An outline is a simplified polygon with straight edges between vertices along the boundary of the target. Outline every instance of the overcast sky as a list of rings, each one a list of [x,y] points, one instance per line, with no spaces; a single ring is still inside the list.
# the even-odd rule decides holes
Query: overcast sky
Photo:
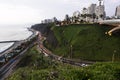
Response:
[[[42,21],[40,20],[47,18],[51,18],[55,16],[59,19],[63,19],[66,13],[67,14],[72,15],[73,12],[78,10],[81,11],[83,7],[88,7],[91,3],[95,3],[98,4],[98,0],[0,0],[0,24],[12,24],[14,23],[19,24],[24,23],[22,24],[27,23],[38,23]],[[115,14],[115,10],[116,6],[120,5],[120,0],[105,0],[105,6],[106,12],[108,16],[111,16]]]

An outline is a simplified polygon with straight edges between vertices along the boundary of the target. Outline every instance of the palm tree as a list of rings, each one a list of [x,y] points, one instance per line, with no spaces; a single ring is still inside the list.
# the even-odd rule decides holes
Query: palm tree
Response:
[[[58,26],[59,22],[56,17],[53,17],[53,21],[56,26],[57,24]]]
[[[70,22],[70,18],[68,14],[65,15],[65,20],[68,25]]]
[[[96,16],[96,14],[94,13],[92,15],[93,21],[94,23]]]
[[[58,21],[56,17],[53,17],[53,21],[56,23]]]
[[[100,17],[101,18],[103,19],[103,14],[101,14]]]
[[[87,14],[87,18],[88,17],[92,18],[92,15],[91,14]]]

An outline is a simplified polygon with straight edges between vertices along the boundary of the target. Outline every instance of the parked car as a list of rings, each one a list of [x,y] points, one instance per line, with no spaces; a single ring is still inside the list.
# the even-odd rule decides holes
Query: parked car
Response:
[[[5,56],[4,55],[0,57],[0,63],[5,63],[6,59],[5,61]]]

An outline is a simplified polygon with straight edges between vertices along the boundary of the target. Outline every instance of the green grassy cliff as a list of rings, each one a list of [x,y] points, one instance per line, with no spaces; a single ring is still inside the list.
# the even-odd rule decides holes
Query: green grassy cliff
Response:
[[[120,61],[120,36],[118,35],[114,35],[110,36],[105,34],[105,32],[110,30],[113,27],[107,26],[106,26],[95,24],[83,24],[77,25],[77,24],[75,25],[71,25],[59,27],[52,27],[51,29],[53,30],[54,34],[56,37],[59,43],[57,47],[55,48],[51,45],[49,43],[45,42],[45,46],[51,50],[56,54],[64,57],[87,60],[96,61],[111,61],[113,56],[115,61]]]

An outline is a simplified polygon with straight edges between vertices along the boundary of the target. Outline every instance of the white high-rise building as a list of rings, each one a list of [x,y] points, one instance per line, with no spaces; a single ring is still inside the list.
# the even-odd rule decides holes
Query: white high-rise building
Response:
[[[97,4],[91,4],[89,8],[88,6],[88,14],[94,14],[95,13],[96,5]]]
[[[120,5],[116,7],[115,17],[116,15],[116,17],[120,17]]]
[[[102,18],[102,20],[105,16],[105,9],[104,5],[100,5],[96,7],[96,12],[95,10],[96,15],[98,18]]]
[[[92,4],[87,8],[83,8],[82,13],[83,14],[88,14],[87,18],[86,16],[86,21],[93,22],[97,22],[97,21],[105,19],[106,14],[105,11],[104,0],[97,0],[99,1],[99,5],[97,7],[97,4]],[[90,14],[90,15],[89,16],[89,14]]]
[[[105,11],[104,0],[99,0],[99,6],[96,7],[95,13],[97,18],[100,19],[104,19],[106,15]]]

